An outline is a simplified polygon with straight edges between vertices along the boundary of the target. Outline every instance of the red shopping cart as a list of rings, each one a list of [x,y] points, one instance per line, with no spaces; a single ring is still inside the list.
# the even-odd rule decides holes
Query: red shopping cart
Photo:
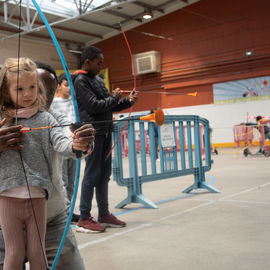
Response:
[[[243,147],[243,153],[246,158],[248,155],[263,154],[268,157],[270,152],[270,147],[266,145],[265,141],[264,128],[264,124],[258,125],[255,123],[242,123],[238,125],[235,125],[233,128],[234,136],[234,140],[236,144],[237,147]],[[255,137],[254,134],[258,134]]]
[[[246,123],[242,123],[238,125],[233,126],[234,140],[238,148],[243,146],[245,147],[252,144],[253,138],[253,126],[246,125]]]
[[[266,143],[266,139],[270,140],[270,120],[268,120],[262,119],[256,127],[259,131],[261,136],[260,139],[260,149],[262,152],[266,157],[270,156],[270,145]]]

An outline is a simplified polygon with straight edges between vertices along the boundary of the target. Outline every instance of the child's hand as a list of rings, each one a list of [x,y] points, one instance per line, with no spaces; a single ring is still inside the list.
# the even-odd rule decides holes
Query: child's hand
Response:
[[[3,119],[0,123],[0,151],[13,150],[19,150],[23,149],[23,145],[20,144],[22,141],[23,134],[20,131],[22,127],[23,126],[14,126],[3,128],[2,128],[6,122],[6,119]]]
[[[84,124],[84,125],[77,129],[73,132],[71,128],[72,134],[73,144],[73,149],[76,150],[80,151],[87,152],[87,154],[91,154],[92,151],[94,146],[95,130],[91,124]]]
[[[133,103],[137,102],[138,98],[138,92],[136,91],[132,91],[129,95],[129,100],[132,104]]]

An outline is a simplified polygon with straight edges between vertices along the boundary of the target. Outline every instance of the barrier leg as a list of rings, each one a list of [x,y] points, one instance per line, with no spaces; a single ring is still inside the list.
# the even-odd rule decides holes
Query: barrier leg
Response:
[[[120,209],[120,208],[124,208],[127,204],[131,203],[129,199],[130,198],[127,198],[125,199],[116,205],[115,208]]]
[[[130,187],[128,189],[128,197],[116,205],[115,208],[123,208],[127,205],[131,203],[140,203],[146,207],[149,208],[156,209],[158,208],[156,204],[155,204],[147,198],[142,194],[136,194],[133,192],[132,192]],[[134,194],[130,194],[132,193]]]
[[[205,181],[205,176],[204,172],[200,172],[199,168],[196,168],[195,171],[194,175],[195,179],[194,184],[182,191],[184,193],[188,193],[195,189],[205,189],[211,192],[216,193],[220,193],[220,191],[219,190],[215,188],[211,185],[206,182]]]
[[[220,193],[220,191],[212,186],[212,185],[209,184],[204,181],[205,182],[201,183],[201,188],[206,189],[211,192],[216,193]]]
[[[194,184],[189,187],[181,192],[184,193],[188,193],[195,189],[205,189],[213,193],[220,193],[220,191],[212,186],[213,185],[209,185],[209,184],[205,182],[203,183],[202,183],[198,186],[197,186]]]

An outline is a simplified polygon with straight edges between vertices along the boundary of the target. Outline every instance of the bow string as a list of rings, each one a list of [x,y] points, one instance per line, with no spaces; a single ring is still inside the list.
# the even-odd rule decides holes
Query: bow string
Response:
[[[59,56],[67,78],[70,88],[75,114],[76,123],[80,121],[79,116],[79,114],[78,105],[74,88],[69,70],[65,59],[60,46],[51,27],[48,22],[45,16],[41,10],[39,6],[35,0],[31,0],[43,21],[52,39],[57,51]],[[77,194],[80,174],[81,158],[77,158],[76,167],[76,175],[74,184],[74,188],[70,209],[69,214],[67,220],[67,221],[59,247],[52,266],[51,270],[54,270],[55,268],[63,247],[65,240],[67,234],[69,229],[74,209],[76,201]]]

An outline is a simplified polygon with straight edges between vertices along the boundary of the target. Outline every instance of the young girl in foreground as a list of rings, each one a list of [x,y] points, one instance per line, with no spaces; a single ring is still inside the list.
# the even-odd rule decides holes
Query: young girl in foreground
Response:
[[[39,130],[30,131],[24,135],[23,146],[21,153],[23,164],[19,152],[11,150],[0,152],[0,220],[5,242],[5,252],[4,270],[21,270],[23,261],[26,255],[30,263],[30,270],[42,270],[47,268],[46,254],[43,254],[44,250],[44,243],[46,227],[46,198],[50,195],[52,168],[52,148],[56,151],[68,156],[74,156],[71,139],[62,134],[60,128],[55,128],[51,129]],[[58,124],[55,120],[49,113],[44,110],[46,99],[45,92],[41,84],[38,79],[35,62],[27,58],[11,59],[6,60],[0,72],[0,121],[6,117],[8,125],[15,124],[17,116],[18,124],[27,127],[54,126]],[[43,248],[43,250],[40,242],[28,191],[26,184],[26,179],[28,182]],[[24,229],[26,233],[26,242],[25,244]]]

